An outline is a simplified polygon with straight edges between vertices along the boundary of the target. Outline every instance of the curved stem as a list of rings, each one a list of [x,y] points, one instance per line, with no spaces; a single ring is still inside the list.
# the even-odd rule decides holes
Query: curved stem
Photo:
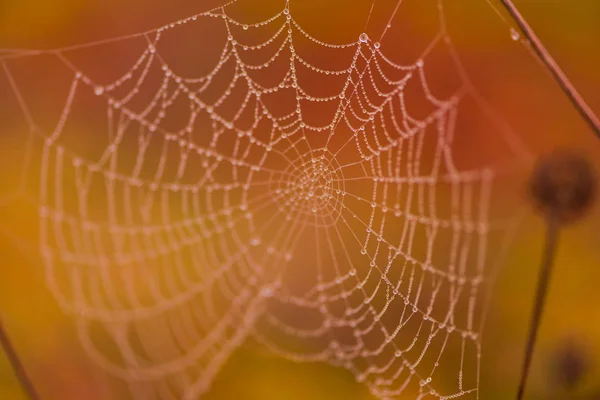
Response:
[[[1,320],[0,321],[0,345],[13,369],[16,376],[28,397],[32,400],[38,400],[40,399],[21,362],[5,330]]]
[[[534,306],[530,321],[530,325],[521,375],[517,396],[518,400],[523,399],[524,394],[538,331],[547,293],[548,287],[550,281],[553,263],[557,247],[560,226],[554,217],[549,216],[547,219],[546,238],[544,252],[538,280]]]
[[[520,13],[511,0],[500,0],[508,12],[518,25],[527,40],[528,40],[536,54],[548,69],[565,94],[567,95],[572,104],[597,136],[600,138],[600,120],[591,109],[552,56]]]

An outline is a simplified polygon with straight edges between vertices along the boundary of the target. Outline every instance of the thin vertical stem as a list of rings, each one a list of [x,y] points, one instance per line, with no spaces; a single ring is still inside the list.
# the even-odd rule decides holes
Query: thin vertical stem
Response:
[[[596,135],[600,138],[600,121],[592,109],[591,109],[552,56],[520,13],[511,0],[500,0],[508,12],[515,21],[539,58],[549,70],[558,84],[568,97],[573,105]]]
[[[531,316],[528,336],[517,397],[518,400],[523,399],[524,394],[538,331],[549,284],[558,241],[558,235],[560,226],[554,217],[549,216],[547,222],[545,245],[543,257],[538,279],[537,287],[534,306]]]
[[[31,400],[38,400],[40,399],[21,362],[4,328],[1,320],[0,323],[0,345],[13,369],[15,374],[26,394]]]

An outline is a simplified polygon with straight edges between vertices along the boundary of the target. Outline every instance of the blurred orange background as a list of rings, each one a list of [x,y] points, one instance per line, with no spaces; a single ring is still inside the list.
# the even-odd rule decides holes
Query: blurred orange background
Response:
[[[13,198],[23,180],[36,179],[21,173],[27,147],[27,134],[10,86],[3,81],[0,90],[0,177],[2,181],[0,211],[0,252],[2,260],[0,287],[0,317],[43,399],[116,399],[119,389],[82,351],[70,321],[48,291],[37,248],[38,210]],[[547,72],[522,43],[511,40],[510,27],[495,13],[490,3],[501,9],[496,0],[444,0],[449,31],[474,85],[504,120],[517,132],[528,152],[534,157],[561,146],[584,150],[600,172],[600,139],[590,131]],[[600,250],[597,243],[600,231],[600,207],[595,207],[583,222],[564,230],[535,355],[529,389],[530,398],[550,398],[555,389],[553,370],[556,356],[567,343],[575,342],[591,360],[591,368],[577,392],[598,394],[600,378]],[[166,2],[162,0],[92,1],[62,0],[4,0],[0,7],[0,58],[12,49],[55,49],[143,32],[224,4],[224,0]],[[499,268],[483,339],[480,399],[514,398],[543,241],[544,222],[532,212],[526,219],[505,260]],[[371,399],[371,393],[344,369],[318,363],[294,363],[264,351],[250,343],[238,349],[217,376],[207,399]],[[514,1],[519,9],[592,108],[600,114],[600,1],[591,0]],[[329,43],[354,42],[363,29],[372,0],[345,2],[338,0],[292,0],[290,7],[313,35]],[[28,98],[40,119],[55,117],[70,83],[56,71],[60,69],[40,56],[5,58],[26,93],[35,93],[35,99]],[[420,50],[437,28],[431,0],[405,0],[398,13],[399,29],[381,45],[401,54]],[[231,9],[236,19],[251,23],[261,20],[265,9],[278,9],[284,2],[273,0],[241,0]],[[0,399],[26,399],[6,359],[0,357]],[[457,152],[467,163],[494,140],[481,134],[459,142]],[[396,1],[378,0],[369,28],[372,38],[380,33]],[[86,65],[100,76],[114,74],[120,60],[90,56]],[[522,176],[506,184],[506,197],[525,204]],[[85,114],[78,123],[86,127],[85,136],[77,139],[84,146],[99,145],[93,132],[103,128],[86,125]],[[439,74],[453,66],[425,64]],[[169,51],[190,51],[190,43],[182,43]],[[126,58],[128,53],[122,48],[115,53]],[[202,58],[202,48],[199,44],[197,57]],[[40,160],[30,160],[37,169]]]

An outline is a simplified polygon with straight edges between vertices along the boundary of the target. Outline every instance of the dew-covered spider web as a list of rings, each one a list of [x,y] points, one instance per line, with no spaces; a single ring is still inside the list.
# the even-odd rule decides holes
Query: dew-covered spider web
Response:
[[[284,2],[268,17],[253,23],[231,14],[229,5],[186,18],[152,31],[99,43],[49,51],[4,51],[1,55],[4,78],[31,129],[31,146],[24,176],[40,185],[31,201],[39,213],[39,248],[48,285],[61,308],[75,320],[81,344],[94,363],[126,384],[131,397],[138,399],[196,399],[209,390],[213,380],[235,350],[249,338],[293,361],[322,361],[346,368],[378,398],[394,398],[411,393],[415,398],[478,398],[481,342],[489,277],[502,254],[501,244],[515,230],[514,214],[497,214],[493,207],[500,177],[529,157],[512,130],[494,113],[472,85],[446,29],[443,0],[431,1],[436,34],[417,50],[393,29],[404,24],[403,9],[422,0],[407,0],[387,7],[384,25],[370,29],[369,20],[377,2],[364,17],[368,26],[350,43],[323,41],[294,15],[294,2]],[[18,75],[22,65],[42,58],[69,77],[63,81],[48,74],[41,81],[63,85],[64,93],[58,114],[35,112]],[[139,51],[123,53],[125,68],[109,79],[94,73],[93,57],[109,47],[133,42]],[[173,50],[182,40],[192,57]],[[501,157],[477,155],[494,153],[494,147],[506,149]]]

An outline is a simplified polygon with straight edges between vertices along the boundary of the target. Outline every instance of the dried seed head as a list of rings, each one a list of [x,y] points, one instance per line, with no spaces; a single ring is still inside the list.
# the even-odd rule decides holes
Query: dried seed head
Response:
[[[572,222],[583,216],[593,203],[596,187],[596,178],[593,168],[586,158],[577,152],[563,150],[554,152],[539,159],[534,168],[529,184],[530,192],[535,203],[536,208],[546,216],[556,219],[559,223],[564,224]]]
[[[573,339],[568,339],[559,345],[555,350],[553,354],[552,365],[552,369],[553,381],[565,389],[570,390],[583,380],[585,376],[590,370],[592,366],[592,361],[589,355],[589,349],[582,343]]]

